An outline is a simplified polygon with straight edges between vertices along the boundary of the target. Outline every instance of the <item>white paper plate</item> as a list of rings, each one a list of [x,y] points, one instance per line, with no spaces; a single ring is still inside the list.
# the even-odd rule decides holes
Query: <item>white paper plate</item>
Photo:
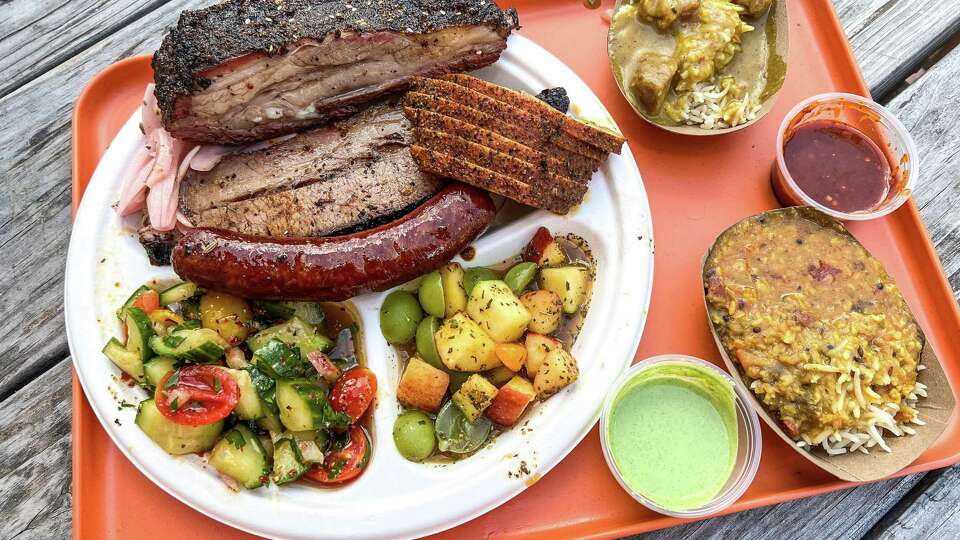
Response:
[[[469,459],[445,466],[410,463],[400,456],[392,443],[391,429],[399,410],[394,394],[400,372],[397,357],[378,332],[378,310],[385,294],[371,294],[353,299],[362,319],[367,362],[379,377],[379,393],[372,426],[373,452],[367,471],[355,482],[339,489],[320,489],[305,483],[234,493],[197,456],[173,457],[161,450],[134,425],[135,409],[118,407],[120,400],[136,405],[146,394],[119,381],[119,372],[100,352],[108,337],[120,334],[114,312],[134,288],[150,280],[175,277],[170,267],[151,267],[135,236],[137,218],[118,219],[111,207],[118,198],[121,170],[137,145],[139,116],[128,121],[104,155],[84,196],[74,226],[67,263],[65,300],[68,337],[75,366],[87,397],[104,428],[123,453],[153,482],[186,504],[215,519],[252,533],[277,538],[399,538],[421,536],[456,526],[498,506],[524,490],[531,475],[543,475],[568,454],[596,423],[607,388],[631,362],[640,338],[650,300],[653,265],[652,224],[643,185],[629,148],[613,157],[594,175],[584,205],[566,218],[540,211],[521,213],[509,224],[493,228],[475,243],[477,257],[469,265],[493,264],[519,252],[540,225],[556,234],[572,232],[587,240],[599,264],[591,309],[573,352],[580,366],[580,380],[528,413],[528,429],[509,431]],[[535,92],[562,85],[585,115],[608,115],[598,99],[572,71],[540,47],[521,36],[513,36],[501,60],[478,75],[510,87]],[[516,476],[522,460],[530,474]]]

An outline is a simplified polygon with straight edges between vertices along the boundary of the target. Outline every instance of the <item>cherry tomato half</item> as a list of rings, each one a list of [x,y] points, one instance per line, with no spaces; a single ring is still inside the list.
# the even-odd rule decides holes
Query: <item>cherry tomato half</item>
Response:
[[[226,417],[234,410],[239,398],[239,388],[233,377],[221,368],[207,365],[191,365],[172,371],[163,377],[156,390],[155,401],[157,407],[162,414],[173,422],[184,425],[196,426],[214,423]]]
[[[132,304],[132,307],[137,307],[143,310],[148,315],[153,311],[160,308],[159,293],[153,290],[149,290],[140,295]]]
[[[362,427],[355,425],[350,428],[349,437],[342,448],[332,450],[326,457],[323,462],[316,465],[305,474],[306,478],[319,483],[329,485],[341,484],[354,479],[362,473],[369,460],[371,447],[369,438]]]
[[[375,375],[370,369],[356,367],[344,373],[334,386],[330,394],[330,401],[335,411],[347,413],[354,423],[361,417],[371,404],[376,394],[377,388],[377,380]]]

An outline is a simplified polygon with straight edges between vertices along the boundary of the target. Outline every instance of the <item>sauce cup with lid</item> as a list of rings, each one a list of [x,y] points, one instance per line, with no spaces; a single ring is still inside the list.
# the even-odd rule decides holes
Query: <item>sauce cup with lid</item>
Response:
[[[759,466],[762,444],[759,420],[747,397],[726,372],[710,363],[690,356],[671,354],[649,358],[634,365],[617,380],[605,401],[600,420],[601,445],[607,465],[620,486],[634,499],[655,512],[681,518],[699,518],[721,511],[739,499],[753,481]]]

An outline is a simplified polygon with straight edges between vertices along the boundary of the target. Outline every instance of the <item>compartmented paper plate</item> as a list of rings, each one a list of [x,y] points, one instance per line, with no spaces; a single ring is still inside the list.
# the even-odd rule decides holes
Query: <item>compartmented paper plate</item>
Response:
[[[508,220],[500,223],[475,242],[476,256],[469,265],[491,265],[518,253],[541,225],[556,234],[573,233],[587,240],[597,261],[597,275],[590,312],[572,353],[579,359],[581,377],[576,383],[528,413],[526,429],[508,431],[470,458],[447,465],[416,464],[405,460],[395,449],[390,431],[400,410],[395,397],[401,362],[377,330],[379,309],[386,293],[363,295],[352,300],[362,323],[367,364],[381,379],[371,430],[374,450],[367,470],[357,481],[339,489],[321,489],[305,483],[233,493],[198,456],[172,457],[159,448],[133,423],[135,408],[117,409],[121,401],[136,404],[147,396],[143,390],[120,381],[120,372],[99,351],[107,338],[119,332],[114,310],[136,286],[151,280],[175,277],[170,267],[152,267],[136,238],[137,218],[119,219],[111,207],[117,200],[122,169],[137,145],[138,114],[127,122],[102,159],[80,206],[71,240],[66,279],[66,321],[75,366],[85,392],[103,427],[122,451],[148,478],[178,499],[209,516],[246,531],[270,537],[307,538],[321,534],[326,538],[412,537],[442,530],[460,524],[509,500],[552,468],[587,434],[597,420],[607,388],[631,362],[642,332],[651,295],[653,260],[650,212],[643,185],[628,147],[605,163],[593,179],[585,202],[567,217],[509,206]],[[477,74],[497,83],[535,93],[546,87],[563,86],[585,116],[608,117],[599,100],[573,72],[544,50],[521,36],[513,36],[500,61]]]

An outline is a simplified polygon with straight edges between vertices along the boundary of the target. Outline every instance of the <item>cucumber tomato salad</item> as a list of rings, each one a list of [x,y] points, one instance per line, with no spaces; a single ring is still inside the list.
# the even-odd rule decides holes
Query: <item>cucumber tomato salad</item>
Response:
[[[569,351],[588,310],[595,270],[586,242],[575,236],[555,237],[545,228],[540,228],[520,256],[495,268],[481,267],[465,268],[453,262],[421,278],[417,291],[397,290],[386,297],[380,312],[381,332],[387,341],[396,346],[407,360],[397,388],[397,399],[404,408],[392,430],[397,451],[411,461],[423,461],[436,455],[456,459],[475,452],[501,430],[516,425],[533,401],[546,399],[576,381],[579,373],[577,362]]]
[[[135,424],[170,455],[202,454],[228,485],[235,489],[254,489],[272,482],[281,485],[303,478],[328,486],[349,482],[362,474],[369,459],[372,444],[363,424],[376,393],[377,381],[373,373],[360,365],[362,357],[354,342],[357,329],[344,305],[303,302],[250,302],[225,294],[201,290],[191,282],[181,282],[162,290],[145,284],[135,291],[118,311],[123,337],[110,339],[102,351],[133,383],[141,385],[152,397],[140,402]]]

